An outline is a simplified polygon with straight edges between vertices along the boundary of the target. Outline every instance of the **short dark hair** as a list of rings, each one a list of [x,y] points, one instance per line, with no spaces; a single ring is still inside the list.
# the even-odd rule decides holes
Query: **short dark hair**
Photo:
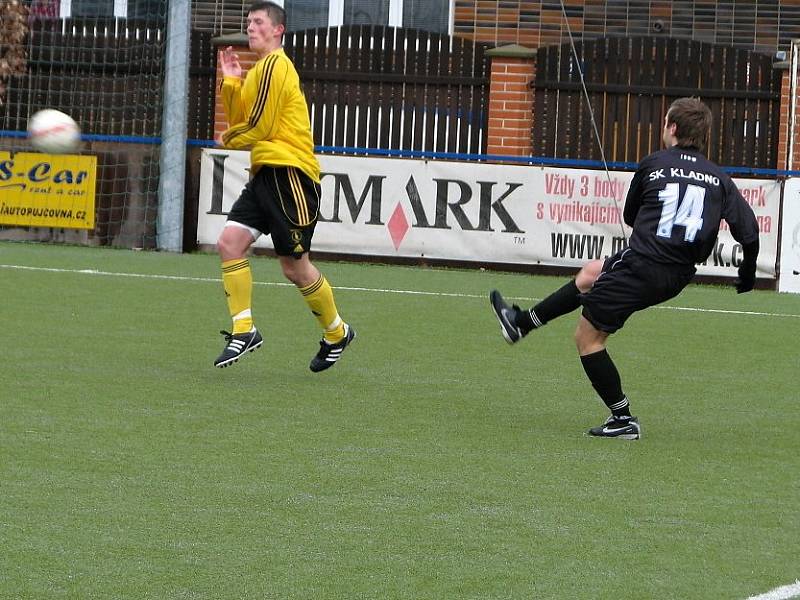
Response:
[[[265,11],[275,25],[283,25],[285,30],[287,25],[286,18],[286,12],[281,6],[273,2],[266,0],[255,0],[250,6],[247,13],[251,13],[257,11]]]
[[[707,105],[698,98],[692,97],[686,97],[675,100],[670,106],[667,113],[667,125],[676,124],[676,135],[678,147],[694,147],[701,151],[705,150],[709,136],[712,122],[711,112]]]

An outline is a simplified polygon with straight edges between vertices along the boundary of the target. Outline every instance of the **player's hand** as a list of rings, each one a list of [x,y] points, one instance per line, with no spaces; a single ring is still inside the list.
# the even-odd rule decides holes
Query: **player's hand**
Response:
[[[738,268],[738,276],[734,283],[738,294],[749,292],[754,288],[755,282],[755,269],[742,265]]]
[[[242,68],[240,64],[238,55],[234,52],[232,47],[228,46],[219,52],[219,64],[223,77],[236,77],[241,78],[242,74]]]

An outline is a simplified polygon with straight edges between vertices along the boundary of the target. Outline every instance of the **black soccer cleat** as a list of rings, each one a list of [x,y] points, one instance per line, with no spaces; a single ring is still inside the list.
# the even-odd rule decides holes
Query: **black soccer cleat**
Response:
[[[331,367],[340,359],[342,354],[345,349],[356,337],[356,331],[349,325],[345,323],[345,336],[341,341],[334,343],[329,343],[323,338],[320,342],[320,350],[312,359],[309,367],[312,372],[319,372]]]
[[[223,330],[219,332],[225,337],[226,345],[219,357],[214,361],[214,365],[219,368],[223,368],[238,361],[241,356],[248,352],[252,352],[258,348],[263,344],[263,339],[261,335],[254,326],[250,332],[239,334],[233,334]]]
[[[507,343],[512,344],[516,343],[526,335],[516,324],[516,314],[521,310],[516,304],[509,307],[498,290],[492,290],[489,297],[492,308],[500,324],[501,332]]]
[[[635,440],[640,439],[641,435],[641,427],[636,417],[618,418],[612,415],[607,418],[603,425],[589,429],[588,433],[593,436],[600,437],[613,437],[622,439]]]

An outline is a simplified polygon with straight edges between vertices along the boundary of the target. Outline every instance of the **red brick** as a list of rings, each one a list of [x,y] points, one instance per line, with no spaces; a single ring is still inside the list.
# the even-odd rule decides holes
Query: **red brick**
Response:
[[[524,118],[525,115],[527,115],[527,111],[498,110],[492,111],[490,109],[490,117],[502,119],[517,119]]]

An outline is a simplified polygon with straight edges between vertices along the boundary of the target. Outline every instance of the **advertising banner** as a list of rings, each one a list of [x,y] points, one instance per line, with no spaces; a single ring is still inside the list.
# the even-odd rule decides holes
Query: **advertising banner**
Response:
[[[0,225],[87,229],[93,229],[95,222],[95,203],[96,157],[80,155],[51,155],[36,153],[16,153],[0,152]]]
[[[780,292],[800,293],[800,178],[789,178],[784,186],[783,212],[780,261],[780,274],[778,288]]]
[[[633,173],[490,164],[319,155],[322,171],[322,207],[311,250],[371,256],[412,257],[491,263],[524,264],[577,267],[589,260],[608,257],[623,247],[630,230],[622,225],[620,214]],[[198,241],[202,244],[214,244],[231,206],[248,179],[248,152],[208,149],[203,153],[199,204]],[[735,181],[757,214],[762,231],[758,277],[776,278],[777,228],[780,200],[780,184],[771,180],[741,180]],[[699,274],[735,277],[742,250],[723,226],[712,256],[697,269]],[[270,247],[269,239],[260,239],[256,245]]]

